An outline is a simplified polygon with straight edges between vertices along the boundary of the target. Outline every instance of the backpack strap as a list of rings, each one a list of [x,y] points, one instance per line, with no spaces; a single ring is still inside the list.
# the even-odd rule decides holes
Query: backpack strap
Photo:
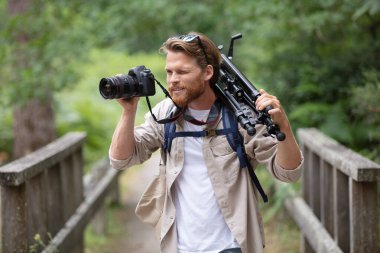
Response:
[[[175,137],[176,127],[175,122],[164,123],[164,144],[163,148],[165,152],[170,154],[170,153],[172,142]]]
[[[244,147],[242,144],[243,142],[243,138],[240,134],[238,130],[238,126],[236,118],[233,114],[227,107],[223,106],[222,109],[222,118],[223,128],[226,129],[232,129],[231,133],[226,134],[227,139],[232,149],[237,153],[239,160],[240,164],[240,168],[243,168],[247,166],[247,161],[245,152]]]
[[[171,134],[176,132],[176,129],[175,120],[169,120],[164,123],[164,141],[163,150],[166,152],[170,153],[171,147],[172,142],[175,137]],[[176,113],[174,109],[175,105],[174,103],[168,108],[167,113],[167,118],[172,118]]]
[[[239,160],[240,164],[240,168],[247,168],[252,181],[256,187],[260,194],[264,202],[268,202],[268,198],[259,181],[250,162],[249,161],[245,151],[243,138],[238,130],[238,124],[237,120],[235,116],[227,107],[223,106],[222,109],[222,120],[224,129],[231,129],[233,130],[226,134],[227,139],[232,149],[237,153]]]

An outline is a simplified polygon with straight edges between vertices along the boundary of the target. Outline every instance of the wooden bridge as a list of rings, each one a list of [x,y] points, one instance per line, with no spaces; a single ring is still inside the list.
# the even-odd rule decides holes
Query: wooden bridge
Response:
[[[36,238],[50,244],[45,246],[37,245],[34,252],[84,253],[83,231],[97,213],[104,208],[105,198],[115,202],[119,201],[118,171],[109,168],[107,160],[102,161],[85,176],[83,170],[83,147],[85,140],[85,133],[70,133],[33,153],[0,168],[2,249],[3,253],[29,252],[31,246],[35,245]],[[305,158],[301,197],[291,191],[285,202],[285,207],[298,225],[303,237],[299,252],[306,253],[344,252],[351,253],[379,253],[377,182],[380,178],[380,166],[339,144],[315,129],[298,129],[298,136]]]

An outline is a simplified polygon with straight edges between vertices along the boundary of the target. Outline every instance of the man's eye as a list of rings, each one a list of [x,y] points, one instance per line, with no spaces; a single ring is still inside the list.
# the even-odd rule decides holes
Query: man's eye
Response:
[[[188,72],[184,70],[180,70],[179,69],[178,74],[183,75],[188,73]]]

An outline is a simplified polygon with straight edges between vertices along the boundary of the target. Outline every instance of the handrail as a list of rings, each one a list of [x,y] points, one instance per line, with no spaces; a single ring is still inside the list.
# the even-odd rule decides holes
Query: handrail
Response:
[[[380,165],[370,160],[340,144],[336,141],[330,138],[314,128],[307,129],[299,129],[297,132],[298,136],[307,147],[308,149],[320,157],[323,157],[323,160],[329,163],[354,180],[358,182],[372,182],[380,180]]]
[[[301,253],[335,252],[358,253],[379,252],[379,238],[377,196],[377,182],[380,178],[380,165],[343,146],[334,140],[313,128],[298,129],[297,133],[305,160],[303,168],[302,187],[302,198],[291,195],[285,200],[285,207],[300,228],[302,233]]]
[[[0,167],[0,185],[19,186],[29,179],[42,172],[64,158],[73,153],[81,147],[85,141],[86,135],[85,133],[77,132],[76,133],[72,132],[56,140],[36,151],[10,163]]]
[[[31,246],[36,247],[39,252],[45,249],[34,239],[36,235],[48,246],[45,252],[55,252],[55,248],[62,252],[84,252],[84,244],[83,233],[84,229],[94,215],[103,205],[105,198],[110,195],[111,191],[118,191],[117,179],[120,172],[110,169],[109,160],[104,160],[93,173],[84,177],[83,166],[83,147],[86,137],[86,133],[69,133],[36,151],[26,156],[0,167],[1,203],[2,253],[13,253],[28,252]],[[103,177],[95,176],[96,173],[102,173]],[[90,178],[94,180],[86,180]]]

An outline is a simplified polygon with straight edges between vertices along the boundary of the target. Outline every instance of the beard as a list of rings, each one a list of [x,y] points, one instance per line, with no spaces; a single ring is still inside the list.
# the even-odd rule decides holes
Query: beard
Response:
[[[204,92],[204,87],[196,86],[192,85],[194,86],[188,85],[190,86],[183,87],[179,87],[175,86],[175,89],[180,88],[181,88],[181,92],[173,92],[173,88],[172,86],[169,90],[170,96],[171,96],[174,103],[178,106],[183,108],[187,106],[188,104],[201,96]]]

